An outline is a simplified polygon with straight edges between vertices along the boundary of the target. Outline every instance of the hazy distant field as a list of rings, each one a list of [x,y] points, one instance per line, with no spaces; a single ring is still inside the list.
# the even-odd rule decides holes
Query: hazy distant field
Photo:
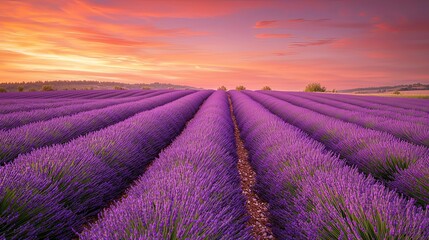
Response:
[[[341,94],[267,91],[158,90],[100,91],[80,91],[18,92],[0,94],[0,239],[252,239],[254,235],[284,239],[429,239],[429,212],[425,209],[429,201],[429,100]],[[429,91],[403,91],[399,96],[429,95]]]
[[[394,94],[393,91],[389,92],[381,93],[372,93],[362,94],[360,93],[356,95],[366,95],[390,97],[402,97],[417,98],[421,98],[425,99],[429,98],[429,90],[413,90],[411,91],[400,91],[400,93],[398,94]]]

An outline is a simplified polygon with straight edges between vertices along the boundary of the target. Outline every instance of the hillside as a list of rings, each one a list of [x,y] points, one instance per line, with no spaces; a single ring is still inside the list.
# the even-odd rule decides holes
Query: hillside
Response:
[[[425,90],[429,90],[429,84],[425,84],[417,83],[415,84],[404,85],[388,86],[373,87],[363,88],[358,88],[342,90],[338,90],[338,92],[343,93],[381,93],[399,91],[408,91]]]
[[[99,90],[122,89],[175,89],[179,90],[190,89],[198,89],[190,86],[176,85],[156,82],[147,84],[143,83],[135,84],[131,84],[115,82],[110,82],[88,81],[82,80],[84,81],[43,81],[31,82],[9,83],[0,83],[0,88],[4,89],[8,92],[17,92],[19,87],[23,87],[23,91],[38,91],[42,90],[43,86],[51,86],[55,90]]]

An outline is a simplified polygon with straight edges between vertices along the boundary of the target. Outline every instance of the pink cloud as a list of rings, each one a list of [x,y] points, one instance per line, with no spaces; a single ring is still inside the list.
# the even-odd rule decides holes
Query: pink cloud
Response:
[[[263,21],[259,21],[255,23],[254,28],[272,28],[277,27],[277,26],[279,22],[280,21],[274,20],[267,20]]]
[[[394,21],[389,22],[387,21],[378,21],[378,22],[374,24],[374,27],[375,31],[384,32],[396,33],[405,32],[418,32],[429,33],[429,21],[417,20],[406,20],[402,19],[404,20]]]
[[[267,20],[259,21],[255,23],[254,28],[281,28],[288,27],[292,25],[301,24],[319,24],[324,23],[330,20],[331,19],[314,19],[294,18],[296,19],[280,20]]]
[[[320,40],[305,42],[295,42],[290,45],[292,47],[306,47],[315,46],[326,45],[334,43],[337,40],[335,39],[320,39]]]
[[[257,33],[256,38],[264,39],[271,38],[289,38],[293,36],[294,35],[289,34],[277,33],[260,33],[262,34],[258,34]]]

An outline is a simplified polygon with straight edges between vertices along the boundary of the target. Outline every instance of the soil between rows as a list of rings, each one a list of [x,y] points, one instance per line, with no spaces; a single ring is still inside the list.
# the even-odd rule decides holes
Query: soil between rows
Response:
[[[257,239],[275,239],[270,227],[269,218],[268,203],[264,202],[255,192],[254,188],[256,181],[256,174],[250,164],[249,160],[248,153],[240,136],[240,132],[238,126],[235,115],[234,115],[232,102],[230,96],[228,96],[230,107],[231,115],[234,125],[234,131],[237,149],[238,159],[237,167],[239,172],[241,188],[246,200],[246,208],[250,217],[247,224],[252,228],[252,235]]]

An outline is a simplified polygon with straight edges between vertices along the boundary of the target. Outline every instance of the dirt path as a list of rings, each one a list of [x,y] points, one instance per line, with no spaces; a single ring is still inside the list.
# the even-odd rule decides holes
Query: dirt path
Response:
[[[242,191],[246,199],[246,208],[249,214],[250,218],[247,224],[252,227],[252,232],[253,236],[257,239],[275,239],[271,230],[269,226],[269,219],[268,204],[260,199],[254,190],[254,186],[256,181],[256,174],[249,162],[248,153],[241,138],[238,126],[233,110],[232,102],[230,96],[228,96],[230,106],[231,116],[234,124],[238,158],[238,163],[237,165],[240,177]]]

